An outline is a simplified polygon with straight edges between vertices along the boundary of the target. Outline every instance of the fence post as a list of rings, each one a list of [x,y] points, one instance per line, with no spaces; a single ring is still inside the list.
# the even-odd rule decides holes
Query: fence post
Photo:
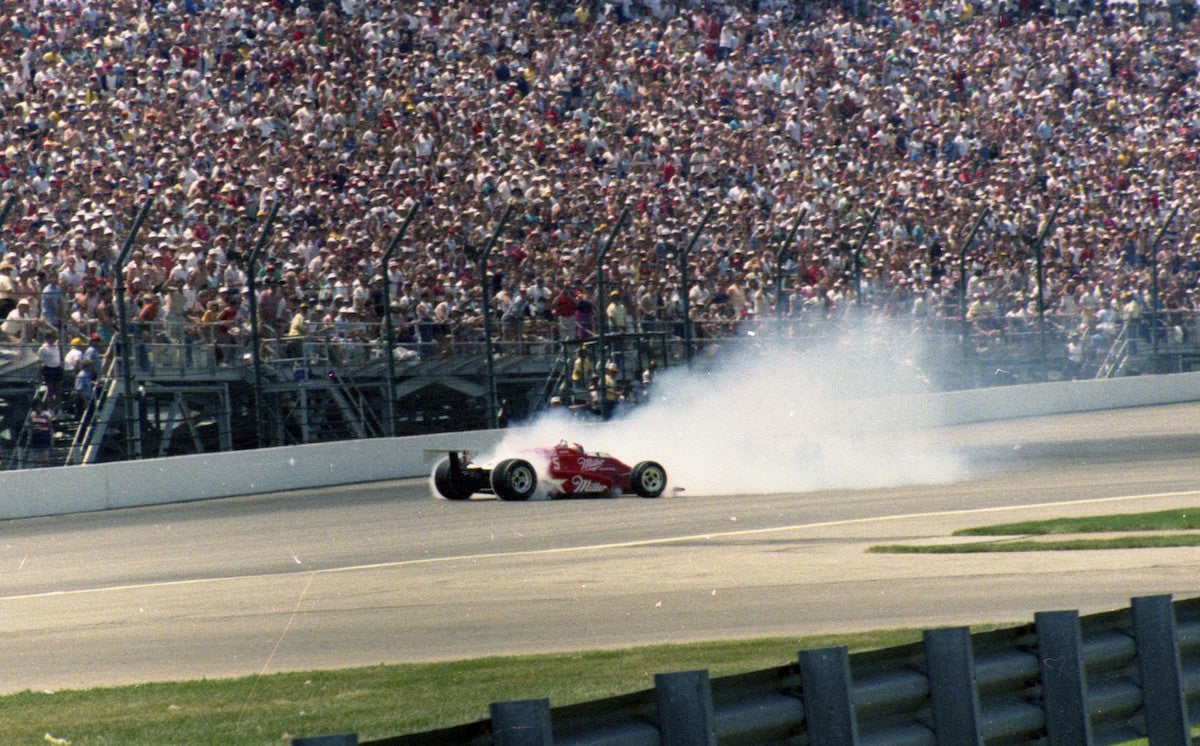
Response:
[[[847,647],[830,647],[800,651],[799,656],[805,730],[812,746],[855,746],[858,742],[857,723],[852,701],[852,681]]]
[[[1043,251],[1044,243],[1052,227],[1065,198],[1060,198],[1055,204],[1050,214],[1036,236],[1032,238],[1026,238],[1034,255],[1037,284],[1037,297],[1039,340],[1041,354],[1042,380],[1048,380],[1048,363],[1046,343],[1044,287],[1044,256]]]
[[[967,282],[966,261],[967,253],[978,231],[990,210],[990,206],[985,204],[984,208],[974,223],[965,239],[959,248],[959,297],[962,344],[962,357],[965,364],[969,356],[969,328],[967,318],[968,301],[967,296]]]
[[[553,743],[548,699],[530,700],[493,703],[489,706],[492,727],[493,745],[498,746],[549,746]]]
[[[596,297],[595,310],[597,314],[597,361],[596,365],[599,370],[599,401],[602,419],[607,420],[611,415],[611,409],[608,405],[607,394],[605,351],[606,326],[607,322],[604,295],[604,280],[603,263],[612,244],[628,219],[629,207],[624,207],[619,215],[616,223],[598,252],[596,262]]]
[[[1152,302],[1151,325],[1151,339],[1154,364],[1154,372],[1159,372],[1159,363],[1158,358],[1159,348],[1160,304],[1157,253],[1158,247],[1178,212],[1179,208],[1175,206],[1159,229],[1149,249],[1151,272],[1151,298]]]
[[[779,329],[779,337],[783,336],[784,313],[782,291],[783,280],[782,259],[785,253],[789,250],[800,225],[807,215],[807,208],[802,208],[788,233],[775,254],[775,294],[776,312]]]
[[[964,744],[982,744],[981,716],[970,632],[966,626],[924,631],[923,638],[934,724],[936,743],[940,746],[960,746]]]
[[[667,746],[716,746],[714,708],[708,671],[694,671],[655,675],[655,682],[659,727],[662,735],[661,743]]]
[[[876,223],[881,207],[877,205],[870,215],[866,224],[855,246],[851,252],[850,258],[853,267],[855,280],[855,305],[862,306],[862,269],[860,260],[863,248],[871,233]]]
[[[486,369],[486,397],[488,428],[498,429],[497,402],[497,395],[493,349],[490,302],[491,289],[488,281],[487,260],[512,212],[512,203],[505,205],[504,211],[494,229],[493,233],[485,247],[474,254],[480,274],[481,294],[485,339]]]
[[[1090,746],[1093,742],[1086,706],[1086,676],[1083,664],[1081,631],[1078,611],[1035,612],[1035,624],[1045,720],[1051,746]]]
[[[15,193],[10,195],[4,204],[3,208],[0,208],[0,229],[5,224],[13,206],[14,206],[17,200],[17,196]]]
[[[279,199],[273,201],[258,238],[246,262],[247,288],[249,292],[249,317],[251,332],[251,351],[254,376],[254,399],[256,443],[259,448],[264,447],[263,410],[262,390],[263,386],[262,365],[260,350],[260,331],[258,313],[256,273],[259,255],[268,237],[279,208]]]
[[[381,290],[383,306],[385,335],[385,351],[388,375],[386,392],[387,414],[385,421],[388,436],[395,436],[395,392],[394,323],[391,306],[390,283],[388,268],[391,258],[406,234],[408,228],[418,209],[420,203],[414,201],[395,235],[381,258],[381,272],[383,279]]]
[[[128,312],[124,284],[124,268],[132,251],[135,236],[146,218],[153,201],[148,197],[138,212],[132,226],[118,255],[114,271],[114,291],[117,303],[120,362],[122,381],[122,401],[125,424],[126,458],[131,460],[140,458],[142,448],[139,416],[136,410],[131,354],[131,342],[128,327]]]
[[[715,208],[710,207],[705,213],[687,245],[682,250],[679,256],[681,276],[681,297],[683,317],[683,331],[686,363],[690,368],[692,359],[692,321],[690,317],[690,292],[688,270],[689,256],[710,218],[715,213]]]
[[[1143,711],[1149,742],[1157,746],[1171,744],[1185,745],[1190,743],[1188,714],[1184,696],[1180,657],[1178,649],[1173,609],[1170,595],[1157,595],[1133,598],[1131,607],[1137,660],[1142,689]]]

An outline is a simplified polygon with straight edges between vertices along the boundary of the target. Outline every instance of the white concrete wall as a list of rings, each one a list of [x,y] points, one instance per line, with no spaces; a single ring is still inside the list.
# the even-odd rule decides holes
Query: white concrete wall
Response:
[[[455,448],[486,451],[498,443],[504,431],[475,431],[471,432],[348,441],[224,453],[203,454],[79,466],[0,472],[0,520],[157,504],[419,476],[431,472],[433,461],[428,451]]]
[[[429,473],[433,462],[427,452],[455,448],[486,451],[498,443],[504,431],[467,432],[364,440],[79,466],[0,472],[0,519],[6,519],[110,509],[421,476]],[[1200,400],[1200,373],[1166,375],[1000,387],[927,395],[905,403],[932,414],[938,424],[961,424],[1051,414],[1094,411]]]
[[[1069,381],[1009,386],[942,393],[926,397],[939,424],[959,424],[1017,418],[1039,415],[1072,413],[1200,401],[1200,372],[1164,375],[1149,375],[1097,380]]]

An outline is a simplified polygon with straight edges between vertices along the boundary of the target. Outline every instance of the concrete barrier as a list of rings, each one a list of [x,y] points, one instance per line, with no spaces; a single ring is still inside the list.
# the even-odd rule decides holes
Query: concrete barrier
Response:
[[[1074,413],[1200,401],[1200,373],[1164,374],[1109,379],[1029,384],[949,392],[924,397],[938,424],[961,424],[1044,415]]]
[[[497,430],[347,441],[223,453],[204,454],[0,473],[0,520],[111,509],[412,477],[428,474],[433,466],[426,451],[454,448],[488,450],[498,443],[504,431]]]
[[[504,431],[495,430],[336,442],[254,450],[0,473],[0,520],[158,504],[413,477],[428,474],[432,466],[426,451],[462,448],[486,452],[500,441]],[[908,399],[902,406],[916,407],[930,416],[921,421],[944,425],[1186,402],[1200,400],[1200,372],[1102,380],[1044,383],[932,394]]]

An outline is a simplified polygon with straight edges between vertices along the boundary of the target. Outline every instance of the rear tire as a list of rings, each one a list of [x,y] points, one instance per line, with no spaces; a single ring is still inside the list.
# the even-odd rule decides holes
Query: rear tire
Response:
[[[450,500],[464,500],[469,498],[475,490],[461,475],[457,475],[452,471],[450,459],[445,459],[438,463],[434,473],[434,484],[436,489],[441,496]]]
[[[632,490],[639,496],[647,498],[655,498],[660,496],[664,490],[667,482],[666,472],[661,465],[652,461],[645,461],[637,464],[631,472],[630,483]]]
[[[537,485],[537,473],[529,462],[521,459],[508,459],[502,461],[492,469],[490,479],[492,490],[500,499],[508,501],[521,501],[529,499],[535,492]]]

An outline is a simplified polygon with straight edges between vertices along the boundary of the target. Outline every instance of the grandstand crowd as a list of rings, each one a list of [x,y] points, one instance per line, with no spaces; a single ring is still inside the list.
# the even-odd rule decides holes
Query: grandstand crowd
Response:
[[[421,336],[423,328],[477,329],[484,291],[475,259],[508,204],[514,209],[489,260],[489,299],[502,335],[585,336],[599,312],[619,331],[682,314],[679,254],[707,209],[715,211],[690,256],[690,307],[701,322],[786,316],[813,321],[839,318],[850,307],[927,326],[960,315],[959,249],[980,212],[988,214],[967,254],[969,320],[984,330],[1037,315],[1033,237],[1060,204],[1045,245],[1044,306],[1077,340],[1110,334],[1122,320],[1147,316],[1155,297],[1181,335],[1200,304],[1195,223],[1200,147],[1200,35],[1191,0],[1119,3],[1088,0],[905,0],[825,2],[673,0],[456,2],[280,0],[20,0],[0,10],[0,198],[17,197],[0,234],[0,314],[7,343],[39,341],[42,327],[67,325],[106,341],[115,329],[113,266],[140,204],[154,200],[125,271],[129,318],[171,341],[235,337],[248,312],[246,261],[272,202],[281,210],[258,263],[258,312],[269,334],[294,338],[322,329],[368,329],[383,314],[380,286],[388,282],[400,333]],[[631,212],[601,267],[611,294],[595,307],[596,256],[624,206]],[[382,256],[412,205],[419,210],[391,263]],[[1152,258],[1150,243],[1175,209],[1177,218]],[[775,256],[797,219],[800,227],[779,268]],[[774,293],[777,270],[786,277],[781,310]],[[868,213],[879,213],[855,254]]]

